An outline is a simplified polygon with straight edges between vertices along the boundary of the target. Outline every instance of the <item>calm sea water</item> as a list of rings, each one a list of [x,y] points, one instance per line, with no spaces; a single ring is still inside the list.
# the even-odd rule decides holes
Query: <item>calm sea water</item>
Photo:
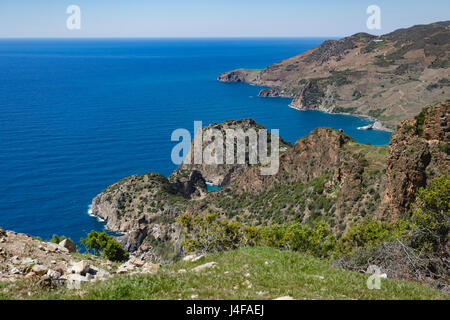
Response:
[[[325,39],[192,39],[188,40],[0,40],[0,227],[47,238],[54,233],[67,235],[76,240],[93,229],[100,230],[105,226],[87,213],[91,199],[109,185],[126,176],[154,171],[169,175],[175,167],[170,160],[171,149],[176,143],[170,141],[171,132],[177,128],[185,128],[193,132],[193,120],[202,120],[204,125],[229,119],[252,117],[269,128],[278,128],[282,137],[292,142],[305,135],[318,126],[341,128],[362,143],[387,144],[391,134],[384,132],[355,130],[359,126],[366,125],[368,120],[342,115],[331,115],[313,111],[298,111],[288,107],[289,99],[257,98],[260,88],[243,84],[224,84],[215,80],[219,73],[240,67],[261,68],[305,51],[321,43]]]

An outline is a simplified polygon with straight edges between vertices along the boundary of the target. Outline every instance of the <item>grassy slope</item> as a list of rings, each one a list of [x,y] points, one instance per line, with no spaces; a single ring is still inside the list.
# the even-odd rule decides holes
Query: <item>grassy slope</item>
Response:
[[[366,286],[367,275],[333,268],[329,263],[303,254],[267,248],[256,247],[209,255],[197,262],[181,262],[161,268],[156,274],[148,275],[120,276],[101,283],[86,284],[79,292],[63,289],[44,291],[32,287],[30,283],[0,284],[0,299],[16,298],[35,299],[191,299],[271,299],[288,295],[298,299],[449,299],[442,293],[413,282],[382,279],[381,290],[369,290]],[[198,273],[188,271],[195,266],[210,261],[218,262],[216,268]],[[186,269],[187,273],[177,273],[181,269]],[[325,277],[322,281],[319,276]]]

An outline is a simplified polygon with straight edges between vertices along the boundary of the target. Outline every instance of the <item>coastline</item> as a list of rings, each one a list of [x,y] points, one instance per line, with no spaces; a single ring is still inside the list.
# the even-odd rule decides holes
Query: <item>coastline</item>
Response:
[[[289,107],[295,109],[299,111],[307,111],[312,110],[322,112],[328,114],[335,114],[344,115],[367,119],[373,122],[373,123],[369,125],[373,126],[375,123],[379,123],[381,126],[381,128],[361,129],[357,128],[360,130],[372,130],[390,132],[392,133],[394,130],[388,128],[383,125],[381,121],[368,115],[355,114],[342,112],[330,112],[325,110],[319,109],[303,109],[295,106],[291,104],[290,102]]]

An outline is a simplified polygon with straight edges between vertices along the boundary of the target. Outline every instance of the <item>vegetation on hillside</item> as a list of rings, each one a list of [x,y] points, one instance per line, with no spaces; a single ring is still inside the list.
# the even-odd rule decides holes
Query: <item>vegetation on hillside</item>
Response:
[[[203,216],[184,214],[177,219],[184,228],[185,239],[183,243],[185,250],[189,252],[217,252],[249,246],[265,246],[287,250],[298,251],[318,257],[334,257],[337,261],[336,265],[353,270],[364,270],[375,261],[392,276],[423,281],[428,278],[435,280],[434,285],[441,287],[448,287],[449,261],[448,241],[450,225],[449,205],[450,201],[450,176],[443,174],[432,181],[429,186],[418,191],[417,198],[412,208],[412,218],[406,218],[393,222],[384,222],[367,217],[361,222],[352,225],[342,237],[334,233],[326,222],[315,220],[306,225],[294,220],[283,223],[262,224],[258,223],[250,224],[215,213],[210,213]]]
[[[137,300],[146,299],[273,299],[284,296],[289,296],[295,299],[333,299],[337,300],[360,299],[449,299],[441,292],[413,282],[388,279],[381,279],[381,290],[371,290],[367,288],[368,275],[335,268],[328,262],[305,254],[264,247],[253,247],[213,254],[194,262],[180,262],[162,267],[154,274],[131,275],[115,277],[103,282],[82,284],[82,290],[70,290],[62,287],[52,290],[39,289],[26,282],[0,283],[0,299],[102,299],[113,300],[132,299]],[[193,268],[207,262],[216,262],[215,267],[196,273]]]
[[[125,251],[120,243],[115,240],[112,236],[108,235],[105,231],[99,232],[92,230],[87,236],[87,237],[80,240],[85,247],[88,252],[97,255],[103,254],[107,258],[112,261],[126,261],[129,257],[129,253]]]

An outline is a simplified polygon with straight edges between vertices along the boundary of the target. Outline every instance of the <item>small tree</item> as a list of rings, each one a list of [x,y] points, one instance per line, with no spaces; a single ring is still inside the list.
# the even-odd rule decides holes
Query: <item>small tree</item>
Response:
[[[125,251],[120,243],[116,241],[113,237],[108,235],[105,231],[99,232],[92,230],[87,236],[87,238],[81,238],[80,242],[83,244],[88,252],[92,250],[94,254],[98,255],[102,253],[111,261],[123,261],[129,259],[129,253]]]

